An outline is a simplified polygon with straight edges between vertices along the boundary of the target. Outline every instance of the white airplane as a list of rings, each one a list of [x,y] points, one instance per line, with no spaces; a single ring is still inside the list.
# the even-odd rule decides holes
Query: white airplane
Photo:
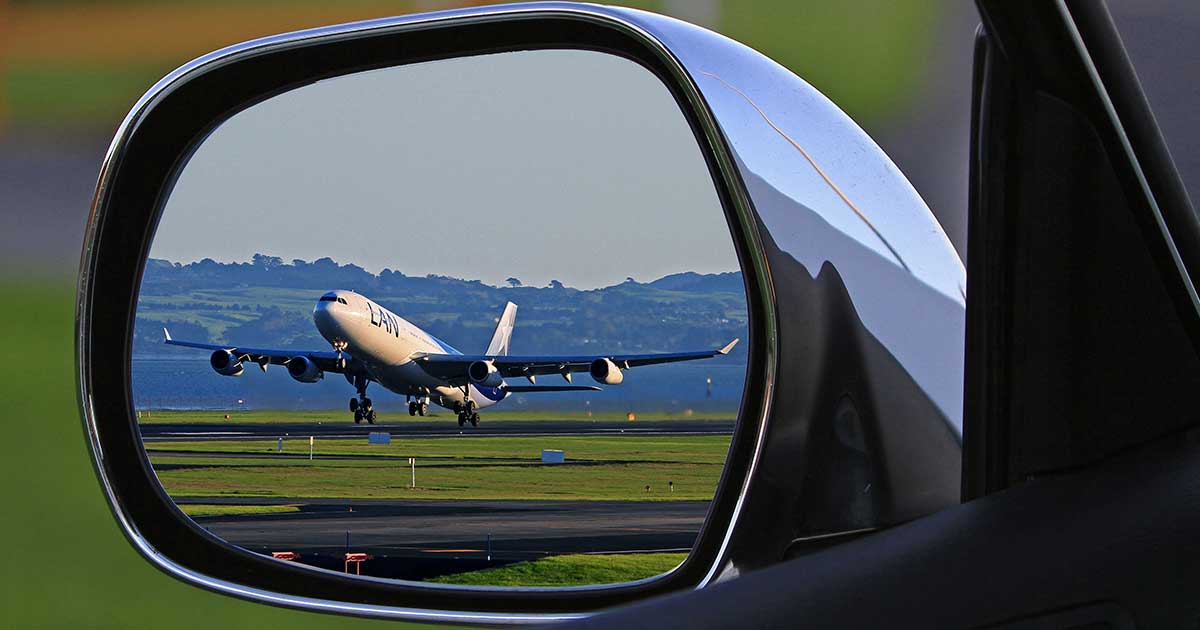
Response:
[[[514,393],[600,390],[599,386],[571,386],[573,372],[588,372],[596,382],[613,386],[623,381],[623,370],[640,366],[708,358],[729,353],[738,339],[717,350],[654,354],[558,356],[514,356],[508,354],[517,306],[507,302],[486,352],[478,355],[466,355],[367,298],[351,291],[337,290],[324,294],[314,307],[313,318],[318,331],[333,346],[333,351],[289,351],[178,341],[164,328],[165,344],[211,350],[210,364],[217,373],[227,376],[242,376],[245,363],[255,363],[265,372],[269,364],[283,365],[295,380],[306,383],[321,381],[325,372],[340,373],[356,388],[357,397],[349,400],[356,424],[364,420],[373,425],[377,415],[365,391],[370,382],[379,382],[384,388],[407,397],[410,415],[425,415],[430,401],[457,413],[459,425],[479,425],[479,409],[493,405]],[[565,386],[536,385],[537,376],[559,374],[569,383]],[[504,379],[525,377],[530,385],[509,385]]]

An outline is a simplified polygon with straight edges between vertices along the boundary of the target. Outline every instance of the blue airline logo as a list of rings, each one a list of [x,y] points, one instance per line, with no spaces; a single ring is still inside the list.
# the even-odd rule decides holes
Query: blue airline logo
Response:
[[[378,307],[368,300],[367,304],[372,324],[382,329],[397,338],[399,337],[399,325],[395,316],[381,307]]]

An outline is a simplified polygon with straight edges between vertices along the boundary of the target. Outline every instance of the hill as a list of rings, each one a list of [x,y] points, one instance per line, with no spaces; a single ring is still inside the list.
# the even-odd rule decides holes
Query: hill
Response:
[[[187,265],[158,259],[149,259],[143,278],[135,327],[134,353],[168,353],[175,350],[162,345],[162,327],[168,327],[175,338],[283,348],[324,348],[326,344],[312,325],[311,311],[319,295],[333,288],[356,290],[465,352],[485,348],[503,303],[510,300],[520,305],[512,349],[516,353],[654,352],[720,346],[735,337],[746,338],[747,318],[741,272],[713,274],[677,273],[644,284],[633,280],[593,290],[578,290],[553,281],[548,287],[507,286],[498,288],[478,281],[438,276],[409,276],[387,268],[376,275],[352,264],[340,264],[326,257],[312,262],[297,259],[285,264],[280,258],[258,254],[249,263],[221,263],[208,259]],[[746,344],[740,344],[729,360],[744,362]]]

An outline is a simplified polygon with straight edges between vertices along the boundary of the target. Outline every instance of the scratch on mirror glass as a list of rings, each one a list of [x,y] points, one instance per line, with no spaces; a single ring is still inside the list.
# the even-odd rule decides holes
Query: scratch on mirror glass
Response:
[[[765,112],[744,92],[713,73],[702,71],[704,75],[714,79],[741,96],[753,107],[769,126],[801,153],[814,169],[828,185],[858,217],[879,239],[905,270],[911,273],[910,269],[895,249],[860,209],[856,206],[820,167],[810,153],[803,148],[798,142],[777,126]]]

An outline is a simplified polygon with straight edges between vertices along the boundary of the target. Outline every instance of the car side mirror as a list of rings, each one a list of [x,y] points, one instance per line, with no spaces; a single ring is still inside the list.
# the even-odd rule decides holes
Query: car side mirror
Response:
[[[78,363],[82,409],[99,478],[125,534],[150,563],[185,581],[223,593],[278,605],[357,615],[468,623],[542,622],[585,616],[597,610],[682,589],[698,588],[935,512],[959,501],[966,286],[963,265],[925,203],[883,151],[831,101],[783,67],[737,42],[684,22],[637,10],[565,3],[533,3],[458,10],[369,21],[268,37],[213,52],[170,73],[141,98],[120,127],[103,165],[85,241],[77,316]],[[170,466],[223,466],[211,447],[198,455],[170,430],[147,428],[135,380],[139,306],[148,303],[153,252],[183,188],[196,182],[191,172],[220,137],[247,151],[271,145],[260,134],[282,119],[264,116],[239,127],[229,123],[264,106],[320,87],[323,99],[286,111],[315,118],[299,128],[318,127],[326,111],[350,111],[380,93],[355,88],[354,77],[382,77],[397,69],[459,67],[435,76],[439,84],[469,88],[466,77],[487,75],[491,61],[538,58],[563,51],[552,63],[574,79],[619,102],[628,85],[592,72],[587,57],[621,61],[642,72],[678,111],[678,128],[695,143],[696,167],[711,184],[712,213],[690,205],[636,209],[643,221],[624,229],[655,230],[650,213],[689,212],[715,226],[723,244],[693,248],[698,264],[725,256],[738,268],[737,306],[746,334],[739,347],[721,339],[696,350],[569,355],[522,354],[509,347],[513,316],[504,308],[486,353],[453,357],[448,346],[394,360],[423,362],[420,374],[445,382],[404,391],[412,417],[425,416],[424,403],[457,411],[459,428],[474,421],[471,396],[545,388],[549,379],[572,392],[620,384],[624,371],[666,361],[717,358],[736,350],[739,389],[719,451],[723,461],[678,567],[640,579],[569,587],[440,584],[372,575],[346,534],[345,567],[307,566],[303,552],[250,548],[181,511],[182,485],[171,485]],[[312,353],[201,341],[183,343],[178,329],[164,341],[197,347],[218,375],[278,365],[300,383],[317,382],[327,373],[380,381],[380,364],[356,373],[354,343],[321,331],[334,345]],[[360,307],[371,326],[397,338],[410,331],[392,311],[356,292],[317,292],[307,306],[321,329],[324,309]],[[334,166],[297,176],[304,163],[281,156],[313,148],[291,132],[278,134],[279,170],[308,186]],[[334,129],[345,153],[328,163],[353,164],[369,152],[374,166],[396,154],[372,148],[371,132],[351,137]],[[423,216],[430,237],[454,247],[471,230],[451,217]],[[384,227],[356,224],[356,213],[337,207],[328,213],[328,238]],[[373,408],[354,403],[359,441],[394,438],[371,429]],[[238,163],[231,153],[209,163],[224,176],[264,164],[260,158]],[[365,184],[349,181],[369,164],[344,169],[335,198]],[[568,166],[596,145],[569,144],[555,160]],[[234,199],[264,190],[215,178]],[[241,215],[249,222],[266,215],[270,193]],[[630,261],[627,257],[563,262],[584,268]],[[223,217],[214,205],[190,207],[194,217]],[[151,444],[168,437],[184,445],[169,453]],[[489,93],[474,94],[480,115],[488,115]],[[240,455],[263,466],[273,433],[266,449]],[[398,120],[406,115],[403,98],[388,105]],[[574,372],[599,384],[584,386],[570,377]],[[562,110],[563,130],[579,122]],[[464,169],[462,186],[481,185]],[[564,454],[547,449],[548,465]],[[645,151],[633,139],[623,151]]]

